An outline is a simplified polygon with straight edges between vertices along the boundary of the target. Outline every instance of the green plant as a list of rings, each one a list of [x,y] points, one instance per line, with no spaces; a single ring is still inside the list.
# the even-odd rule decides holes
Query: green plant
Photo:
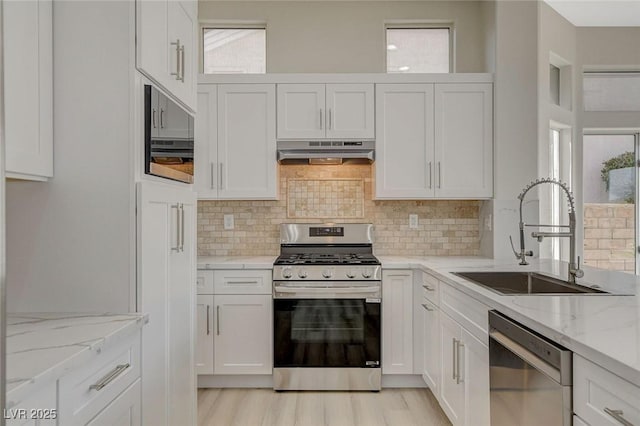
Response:
[[[630,167],[634,167],[635,159],[635,153],[630,151],[621,154],[603,162],[603,167],[601,170],[601,179],[605,182],[607,192],[609,189],[609,172],[612,170]]]

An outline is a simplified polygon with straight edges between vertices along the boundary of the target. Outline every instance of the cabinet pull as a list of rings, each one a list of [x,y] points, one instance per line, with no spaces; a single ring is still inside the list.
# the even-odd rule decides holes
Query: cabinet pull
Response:
[[[181,252],[184,252],[185,238],[185,217],[184,204],[182,203],[180,204],[181,218],[181,232],[180,236],[181,236],[180,242],[180,246]]]
[[[154,129],[157,128],[156,118],[157,114],[157,111],[154,107],[152,110],[152,126]]]
[[[609,408],[605,407],[603,411],[612,417],[620,423],[625,426],[634,426],[634,425],[623,417],[623,413],[624,414],[622,410],[613,410]]]
[[[437,164],[438,172],[438,189],[442,188],[441,187],[441,163],[439,160]]]
[[[456,372],[457,362],[456,358],[457,356],[456,345],[457,339],[453,338],[452,341],[452,367],[453,365],[452,372],[452,379],[455,380],[457,375]]]
[[[161,108],[160,111],[160,128],[164,128],[164,112],[165,112],[163,108]]]
[[[323,111],[321,107],[319,112],[320,122],[320,129],[324,128],[323,127]]]
[[[184,83],[185,79],[185,45],[180,46],[180,77],[177,79]]]
[[[457,365],[456,372],[456,384],[459,384],[464,381],[461,377],[461,371],[460,358],[461,360],[460,352],[461,348],[464,348],[464,345],[461,340],[457,340],[457,344],[456,342],[457,347],[456,354],[457,352],[456,361]]]
[[[424,304],[422,304],[423,308],[430,312],[434,311],[434,309],[429,307],[428,305]]]
[[[330,108],[328,111],[328,129],[331,129],[332,125],[332,111]]]
[[[206,307],[206,334],[209,335],[210,335],[210,305],[207,304]]]
[[[433,188],[432,187],[432,162],[428,162],[428,167],[429,185],[429,189]]]
[[[219,185],[220,189],[224,189],[223,176],[224,178],[223,167],[223,163],[220,163],[219,166],[219,170],[220,176]]]
[[[227,281],[227,284],[243,284],[247,285],[252,284],[258,284],[260,283],[256,280],[252,280],[254,281]]]
[[[180,40],[178,39],[177,38],[176,42],[171,42],[170,45],[172,46],[176,46],[176,72],[171,72],[170,75],[175,76],[176,80],[180,80]]]
[[[178,203],[179,204],[171,205],[171,209],[176,209],[176,245],[173,247],[171,247],[171,251],[174,251],[179,252],[180,250],[180,229],[181,225],[180,218],[180,204]]]
[[[220,307],[218,304],[216,307],[216,317],[217,335],[220,335]]]
[[[89,389],[99,391],[105,387],[128,368],[131,364],[127,363],[118,365],[111,371],[104,376],[96,383],[89,386]]]
[[[210,168],[211,168],[210,187],[211,189],[215,189],[215,163],[212,162]]]
[[[432,287],[428,285],[423,285],[423,288],[427,290],[428,291],[434,291],[436,290]]]

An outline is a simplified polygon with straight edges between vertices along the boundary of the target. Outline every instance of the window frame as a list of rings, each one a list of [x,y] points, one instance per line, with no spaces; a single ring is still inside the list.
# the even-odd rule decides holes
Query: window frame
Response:
[[[216,29],[260,29],[265,31],[265,74],[268,74],[268,29],[266,21],[251,21],[241,20],[237,21],[227,20],[222,21],[218,20],[203,20],[199,22],[198,42],[199,46],[198,67],[199,73],[205,75],[217,75],[215,74],[204,74],[204,36],[205,30]]]
[[[386,21],[383,28],[384,34],[384,43],[383,47],[384,51],[384,65],[385,73],[390,74],[388,70],[388,52],[387,31],[395,29],[447,29],[449,32],[449,70],[448,74],[452,74],[456,72],[455,29],[454,23],[450,21],[441,21],[423,20],[411,21],[404,20],[400,21]]]

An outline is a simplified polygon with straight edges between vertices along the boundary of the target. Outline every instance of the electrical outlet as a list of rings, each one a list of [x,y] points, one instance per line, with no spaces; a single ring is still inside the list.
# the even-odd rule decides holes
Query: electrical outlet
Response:
[[[418,215],[416,214],[410,214],[409,217],[409,228],[413,229],[417,229],[418,227]]]
[[[225,214],[224,217],[224,229],[227,230],[233,230],[234,228],[234,215],[232,214]]]

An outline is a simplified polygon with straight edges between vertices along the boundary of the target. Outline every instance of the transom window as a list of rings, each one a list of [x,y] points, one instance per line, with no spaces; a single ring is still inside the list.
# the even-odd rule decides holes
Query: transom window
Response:
[[[392,27],[388,26],[386,30],[387,73],[447,73],[452,72],[452,55],[451,30],[450,26],[428,27]]]
[[[208,74],[258,74],[266,72],[266,28],[232,28],[228,27],[220,28],[203,28],[203,73]]]

